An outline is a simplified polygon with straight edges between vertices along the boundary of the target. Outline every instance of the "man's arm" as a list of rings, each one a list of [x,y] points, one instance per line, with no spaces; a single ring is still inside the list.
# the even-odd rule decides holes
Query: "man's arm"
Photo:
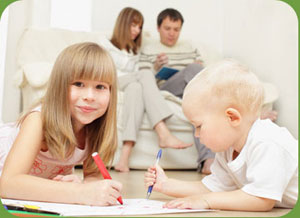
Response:
[[[142,52],[140,55],[139,61],[138,64],[138,68],[140,71],[145,70],[149,70],[153,72],[154,74],[154,64],[156,56],[157,55],[154,55],[146,54]]]
[[[196,55],[194,63],[200,64],[200,65],[204,66],[204,62],[201,55],[199,51],[199,49],[195,48],[195,53]]]

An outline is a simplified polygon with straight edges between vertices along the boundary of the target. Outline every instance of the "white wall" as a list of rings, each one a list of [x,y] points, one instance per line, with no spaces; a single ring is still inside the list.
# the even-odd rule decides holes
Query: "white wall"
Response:
[[[17,68],[15,63],[16,47],[17,41],[23,29],[27,25],[41,27],[49,27],[53,20],[51,13],[58,16],[55,23],[71,30],[78,19],[86,20],[85,24],[76,26],[76,30],[85,30],[89,28],[93,31],[112,31],[117,15],[123,7],[130,6],[138,9],[143,13],[145,20],[144,29],[151,32],[151,36],[158,37],[156,29],[156,16],[163,8],[172,7],[181,11],[185,19],[181,37],[189,39],[196,42],[200,42],[226,57],[230,56],[238,59],[249,65],[259,76],[263,81],[272,83],[278,87],[281,96],[274,106],[279,113],[278,124],[288,127],[294,136],[298,138],[298,28],[298,22],[294,11],[286,4],[277,0],[166,0],[151,0],[151,4],[148,0],[89,0],[91,15],[86,13],[89,9],[80,14],[77,9],[84,0],[76,0],[72,6],[62,4],[71,0],[60,0],[62,6],[66,5],[61,12],[65,11],[72,12],[73,19],[69,19],[62,13],[51,12],[51,0],[24,0],[13,3],[19,5],[12,8],[9,18],[8,39],[7,45],[8,51],[6,55],[7,61],[5,80],[5,92],[9,96],[4,98],[3,119],[7,121],[14,120],[17,116],[19,108],[19,90],[13,86],[12,78]],[[86,4],[84,8],[89,8]]]
[[[19,89],[15,86],[13,78],[14,74],[18,68],[17,68],[15,59],[17,43],[18,39],[20,36],[29,19],[27,5],[24,0],[12,3],[9,7],[9,11],[7,35],[7,43],[5,71],[4,83],[3,110],[3,122],[11,121],[15,120],[19,114],[20,108],[20,93]]]
[[[281,1],[267,0],[226,0],[226,4],[224,4],[224,56],[228,56],[236,58],[250,66],[253,70],[263,81],[273,83],[279,90],[279,98],[275,105],[275,109],[279,111],[277,123],[283,126],[287,126],[294,136],[298,138],[298,27],[297,17],[293,9],[287,4]]]
[[[9,10],[7,7],[2,14],[1,16],[0,25],[0,40],[1,38],[0,45],[0,125],[3,121],[2,115],[3,101],[4,88],[5,64],[6,49],[7,39],[7,34],[8,20]]]
[[[181,38],[191,39],[196,42],[201,42],[208,46],[219,53],[222,53],[222,33],[221,35],[223,12],[222,10],[223,0],[162,0],[151,0],[151,5],[148,0],[94,0],[93,13],[93,19],[92,29],[98,31],[103,31],[112,30],[119,12],[126,6],[133,7],[141,11],[144,17],[144,30],[151,32],[151,36],[155,37],[159,37],[156,26],[156,19],[159,12],[168,7],[175,8],[181,12],[184,18],[184,25],[181,34]]]
[[[92,0],[51,0],[51,6],[50,25],[51,27],[55,27],[59,28],[72,30],[77,31],[81,30],[82,31],[91,31],[92,19]],[[72,5],[72,7],[68,6]],[[68,8],[68,10],[65,9]]]

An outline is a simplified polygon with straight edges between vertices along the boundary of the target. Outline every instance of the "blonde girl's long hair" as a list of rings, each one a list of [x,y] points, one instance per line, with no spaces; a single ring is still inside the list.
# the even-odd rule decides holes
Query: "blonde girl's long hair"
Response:
[[[115,66],[111,57],[106,50],[94,43],[86,42],[72,45],[63,50],[58,57],[55,62],[44,99],[42,101],[42,112],[41,110],[44,132],[44,139],[50,153],[55,157],[62,159],[69,157],[74,153],[75,148],[78,144],[75,136],[73,130],[69,101],[69,92],[72,81],[79,79],[95,80],[105,82],[110,85],[110,98],[109,105],[105,114],[86,126],[86,135],[88,143],[88,156],[85,162],[84,168],[87,173],[97,172],[96,166],[93,161],[91,154],[97,150],[105,164],[111,163],[117,147],[116,116],[117,93],[116,72]]]
[[[133,8],[129,7],[125,7],[120,13],[116,21],[114,28],[113,35],[111,39],[112,44],[121,50],[125,49],[128,52],[132,51],[135,54],[137,54],[139,48],[140,48],[142,40],[142,34],[143,22],[144,22],[142,14],[137,10]],[[141,31],[139,35],[137,36],[135,40],[131,40],[131,27],[132,23],[134,23],[141,26]]]

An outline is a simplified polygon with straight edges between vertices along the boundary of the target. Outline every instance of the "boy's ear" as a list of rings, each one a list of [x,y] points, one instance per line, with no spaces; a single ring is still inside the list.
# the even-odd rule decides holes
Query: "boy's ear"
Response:
[[[231,124],[231,125],[236,126],[237,126],[241,123],[242,119],[242,117],[240,113],[237,109],[233,108],[227,108],[225,111],[225,115],[227,116],[228,120]]]

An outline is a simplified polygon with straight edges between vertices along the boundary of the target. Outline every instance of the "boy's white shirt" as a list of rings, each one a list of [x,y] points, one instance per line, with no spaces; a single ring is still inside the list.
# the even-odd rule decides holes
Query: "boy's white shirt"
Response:
[[[287,129],[278,126],[269,120],[257,120],[250,129],[246,143],[243,148],[238,157],[232,161],[233,148],[227,151],[217,153],[213,164],[211,168],[212,174],[205,177],[202,181],[205,186],[213,192],[226,191],[231,191],[239,189],[251,195],[276,200],[275,206],[293,208],[298,198],[298,141],[289,133]]]

